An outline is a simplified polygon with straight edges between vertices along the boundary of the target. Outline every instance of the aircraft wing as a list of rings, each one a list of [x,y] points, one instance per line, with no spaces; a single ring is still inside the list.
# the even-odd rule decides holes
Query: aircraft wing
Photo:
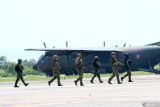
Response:
[[[114,48],[116,49],[112,48],[53,48],[51,49],[23,49],[26,51],[109,51],[109,52],[113,51],[117,52],[121,52],[123,50],[118,49]]]
[[[155,45],[160,46],[160,40],[159,42],[151,43],[144,46],[150,46]]]

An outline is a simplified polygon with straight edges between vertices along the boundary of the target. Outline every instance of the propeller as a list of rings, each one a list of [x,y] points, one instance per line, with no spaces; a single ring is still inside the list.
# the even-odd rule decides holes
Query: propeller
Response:
[[[66,48],[68,48],[68,41],[66,41]]]
[[[43,42],[44,47],[47,48],[46,45],[46,44],[47,43]]]
[[[124,43],[123,47],[126,47],[126,43]]]
[[[103,43],[103,47],[105,47],[105,40]]]
[[[43,42],[44,48],[47,48],[46,44],[47,43]],[[46,50],[45,52],[45,56],[48,56],[48,54]]]

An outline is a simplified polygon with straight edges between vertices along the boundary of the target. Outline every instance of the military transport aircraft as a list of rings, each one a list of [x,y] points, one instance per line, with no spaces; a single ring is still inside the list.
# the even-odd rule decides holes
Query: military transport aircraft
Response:
[[[115,48],[109,48],[105,47],[101,48],[68,48],[68,42],[66,42],[66,48],[57,48],[47,49],[45,44],[44,42],[45,49],[25,49],[25,51],[45,51],[45,54],[41,55],[41,56],[37,62],[33,67],[33,69],[41,71],[45,73],[50,76],[53,75],[52,72],[52,56],[56,54],[57,55],[59,55],[61,59],[60,61],[61,69],[61,73],[68,75],[69,74],[76,74],[75,65],[74,59],[75,60],[76,53],[82,53],[82,57],[84,64],[87,69],[86,73],[87,72],[93,72],[92,63],[94,56],[98,56],[100,57],[101,65],[101,70],[99,70],[103,73],[108,73],[112,71],[111,68],[111,52],[116,52],[118,60],[123,63],[125,53],[128,53],[132,61],[132,64],[133,70],[147,70],[152,71],[155,65],[159,63],[160,61],[160,42],[153,43],[145,45],[146,46],[136,47],[125,47],[125,46],[122,48],[117,47]],[[123,70],[123,66],[121,70],[122,72]]]

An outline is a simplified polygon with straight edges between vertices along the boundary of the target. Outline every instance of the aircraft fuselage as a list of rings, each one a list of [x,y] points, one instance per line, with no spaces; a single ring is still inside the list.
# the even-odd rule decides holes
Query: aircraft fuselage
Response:
[[[96,50],[82,51],[64,51],[62,52],[57,50],[56,52],[55,50],[47,51],[46,50],[45,55],[42,55],[39,59],[37,63],[33,68],[37,69],[49,75],[52,75],[52,56],[56,54],[60,56],[61,60],[60,61],[61,68],[61,73],[66,74],[74,74],[76,70],[75,69],[75,61],[74,63],[75,58],[75,54],[76,52],[80,52],[82,53],[82,57],[84,64],[87,69],[87,72],[93,72],[94,70],[92,66],[92,62],[94,58],[94,56],[99,56],[100,58],[101,65],[101,69],[100,69],[102,73],[108,73],[112,71],[111,66],[111,51],[105,51],[105,49],[103,49],[103,51]],[[132,64],[133,70],[138,70],[139,68],[144,69],[149,69],[154,66],[160,62],[160,47],[158,46],[145,46],[141,47],[135,47],[121,48],[117,48],[117,50],[122,50],[116,52],[117,54],[117,59],[121,62],[123,63],[125,53],[128,53],[132,61]],[[123,70],[123,66],[121,70],[122,72]]]

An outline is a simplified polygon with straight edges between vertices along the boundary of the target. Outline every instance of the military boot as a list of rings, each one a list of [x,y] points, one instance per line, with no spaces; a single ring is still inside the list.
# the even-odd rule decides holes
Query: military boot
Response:
[[[60,82],[58,85],[59,86],[63,86]]]
[[[121,77],[121,81],[123,81],[124,77]]]
[[[109,84],[113,84],[111,82],[111,78],[109,78],[108,81]]]
[[[15,85],[14,88],[19,88],[19,86]]]
[[[77,81],[74,81],[74,82],[77,87]]]
[[[118,84],[122,84],[122,81],[121,83],[119,77],[117,77],[117,80]]]
[[[30,83],[25,83],[26,88],[29,84]]]
[[[84,86],[83,82],[82,84],[81,82],[80,86]]]
[[[49,80],[48,83],[49,87],[51,84],[51,82]]]
[[[100,83],[104,83],[103,82],[100,77],[100,74],[96,76],[98,77]]]
[[[130,82],[134,82],[131,80],[127,81]]]

